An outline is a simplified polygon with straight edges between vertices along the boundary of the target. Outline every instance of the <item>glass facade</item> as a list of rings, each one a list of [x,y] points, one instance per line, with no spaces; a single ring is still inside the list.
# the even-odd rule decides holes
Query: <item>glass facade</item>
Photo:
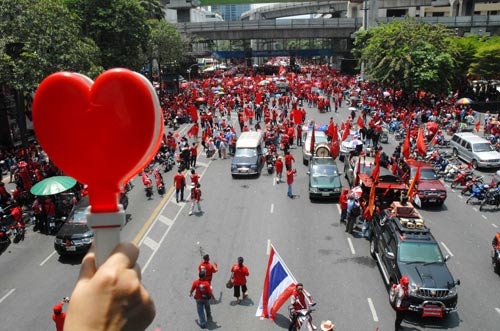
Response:
[[[230,5],[215,5],[211,6],[211,10],[212,12],[216,12],[218,13],[223,17],[224,21],[236,21],[240,20],[240,17],[242,13],[247,11],[251,9],[250,4],[246,4],[236,5],[232,4]]]

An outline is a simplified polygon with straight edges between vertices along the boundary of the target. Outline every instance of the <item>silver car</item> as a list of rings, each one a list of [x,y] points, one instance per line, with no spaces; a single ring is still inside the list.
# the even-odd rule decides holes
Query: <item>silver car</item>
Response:
[[[496,151],[489,141],[474,134],[469,132],[455,133],[451,140],[450,144],[452,148],[453,155],[461,158],[467,162],[471,162],[474,169],[481,168],[500,168],[500,153]]]

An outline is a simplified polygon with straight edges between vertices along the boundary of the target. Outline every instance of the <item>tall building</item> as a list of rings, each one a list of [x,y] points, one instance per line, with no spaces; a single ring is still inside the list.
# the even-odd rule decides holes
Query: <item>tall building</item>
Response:
[[[251,5],[249,4],[240,4],[236,5],[233,4],[229,5],[213,5],[211,6],[211,10],[212,12],[216,12],[218,13],[223,17],[224,21],[235,21],[240,20],[240,18],[241,14],[251,9]]]

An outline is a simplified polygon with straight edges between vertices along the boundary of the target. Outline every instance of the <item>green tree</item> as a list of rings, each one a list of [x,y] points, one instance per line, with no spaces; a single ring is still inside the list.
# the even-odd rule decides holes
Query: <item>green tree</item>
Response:
[[[163,10],[164,6],[159,0],[140,0],[139,3],[144,9],[146,12],[147,18],[150,19],[162,20],[165,16],[165,14]]]
[[[101,62],[104,68],[108,69],[114,67],[125,67],[134,70],[141,70],[145,61],[145,54],[149,37],[150,30],[147,22],[147,13],[137,0],[66,0],[67,4],[71,11],[78,15],[82,29],[84,35],[94,40],[101,52]]]
[[[149,23],[151,27],[151,36],[149,40],[149,60],[157,60],[159,68],[167,68],[170,70],[178,70],[183,60],[183,43],[180,35],[172,24],[162,21],[158,21],[150,20]]]
[[[471,64],[470,68],[471,74],[482,76],[480,77],[487,80],[498,79],[500,76],[500,38],[497,37],[492,40],[480,46],[475,55],[474,56],[474,63]]]
[[[358,59],[366,64],[366,75],[373,81],[395,89],[401,89],[406,93],[411,93],[417,89],[435,93],[440,93],[449,91],[454,61],[452,56],[448,51],[448,43],[445,37],[449,35],[449,31],[444,26],[438,25],[432,25],[407,19],[379,25],[368,30],[357,32],[354,43],[355,47],[353,53]]]
[[[75,18],[68,10],[61,0],[2,0],[0,7],[0,17],[4,18],[0,23],[0,84],[5,84],[19,91],[34,91],[43,78],[57,71],[74,71],[94,77],[103,69],[98,65],[98,49],[92,40],[80,37],[79,26]]]

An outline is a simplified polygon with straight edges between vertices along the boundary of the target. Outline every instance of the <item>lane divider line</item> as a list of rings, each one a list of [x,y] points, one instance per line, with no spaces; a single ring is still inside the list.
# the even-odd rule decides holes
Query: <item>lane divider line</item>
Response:
[[[266,255],[268,256],[270,255],[271,247],[271,242],[269,238],[267,241]]]
[[[351,238],[348,237],[347,240],[352,254],[354,255],[356,254]]]
[[[445,249],[450,256],[452,257],[454,256],[447,246],[446,246],[444,242],[441,242],[441,244]]]
[[[488,218],[484,215],[480,215],[486,220]]]
[[[158,249],[158,243],[154,241],[154,240],[149,237],[145,237],[143,244],[150,248],[153,251]]]
[[[491,224],[494,228],[498,228],[499,227],[495,224],[493,223]]]
[[[495,311],[496,310],[499,315],[500,313],[500,308],[495,307]],[[0,302],[1,302],[1,301],[0,300]]]
[[[171,226],[173,224],[173,220],[161,214],[158,217],[158,219],[159,221],[167,226]]]
[[[272,214],[274,211],[274,204],[273,203],[271,204],[270,213]]]
[[[478,209],[475,207],[471,208],[476,212],[478,212]]]
[[[40,266],[42,266],[53,256],[57,253],[55,250],[49,255],[49,256],[40,263]]]
[[[336,205],[338,210],[339,214],[341,213],[341,209],[339,204]]]
[[[12,289],[11,289],[1,298],[0,299],[0,303],[1,303],[17,289],[14,288]]]
[[[368,304],[370,308],[374,322],[379,322],[378,317],[376,312],[375,307],[371,298],[367,298]]]

